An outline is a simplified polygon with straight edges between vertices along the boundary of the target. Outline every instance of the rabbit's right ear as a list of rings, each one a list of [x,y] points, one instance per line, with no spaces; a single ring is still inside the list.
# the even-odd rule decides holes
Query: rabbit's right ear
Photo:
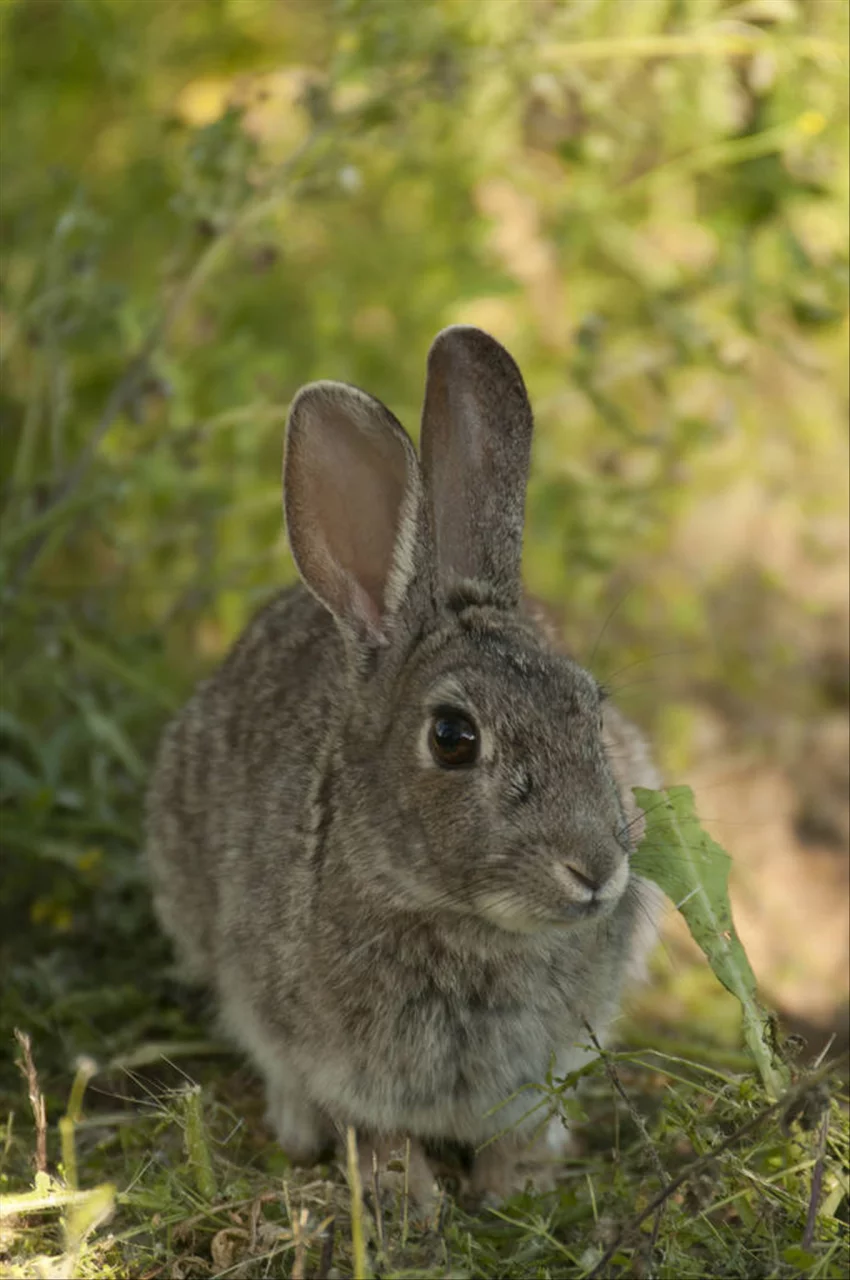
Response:
[[[291,405],[287,426],[284,465],[284,512],[291,552],[303,581],[345,628],[367,644],[385,644],[414,572],[420,495],[419,465],[412,443],[399,422],[381,402],[349,385],[324,380],[302,388]]]
[[[438,581],[445,591],[464,578],[484,583],[505,605],[516,605],[521,592],[521,560],[524,510],[532,431],[532,413],[521,374],[511,355],[489,334],[469,326],[453,326],[440,332],[430,348],[420,443],[424,484]]]

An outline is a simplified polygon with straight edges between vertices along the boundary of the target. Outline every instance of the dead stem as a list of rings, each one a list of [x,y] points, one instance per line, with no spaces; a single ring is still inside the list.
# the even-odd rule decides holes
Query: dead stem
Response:
[[[816,1145],[817,1154],[812,1176],[812,1184],[805,1228],[802,1240],[802,1248],[808,1251],[813,1243],[824,1170],[824,1164],[826,1152],[830,1118],[830,1113],[828,1105],[823,1115]]]
[[[31,1039],[28,1033],[15,1028],[14,1034],[23,1054],[23,1060],[18,1060],[17,1064],[27,1083],[29,1099],[33,1114],[36,1131],[36,1147],[34,1159],[36,1171],[40,1173],[47,1173],[47,1126],[45,1101],[39,1085],[37,1072],[31,1051]]]

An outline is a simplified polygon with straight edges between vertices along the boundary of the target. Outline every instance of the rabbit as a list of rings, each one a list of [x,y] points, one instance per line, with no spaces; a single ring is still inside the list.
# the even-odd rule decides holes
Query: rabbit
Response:
[[[533,417],[519,367],[494,337],[469,326],[451,326],[437,335],[429,351],[419,457],[403,427],[380,401],[349,385],[324,380],[303,387],[291,404],[286,431],[282,500],[289,544],[301,581],[270,601],[164,734],[149,794],[147,852],[156,911],[187,978],[211,989],[227,1033],[246,1050],[264,1076],[270,1121],[285,1152],[296,1162],[314,1163],[353,1125],[365,1171],[407,1149],[410,1193],[426,1211],[433,1194],[432,1147],[446,1142],[478,1149],[469,1178],[470,1195],[499,1200],[531,1180],[546,1186],[569,1137],[556,1114],[543,1125],[533,1085],[576,1069],[593,1057],[589,1031],[603,1043],[628,976],[639,977],[654,937],[659,894],[629,867],[642,822],[630,787],[660,785],[646,743],[606,700],[596,678],[563,653],[541,611],[523,597],[520,566]]]

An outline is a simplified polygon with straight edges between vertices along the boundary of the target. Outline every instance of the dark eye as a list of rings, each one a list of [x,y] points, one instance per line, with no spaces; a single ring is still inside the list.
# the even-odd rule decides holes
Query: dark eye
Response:
[[[433,716],[429,736],[429,747],[436,763],[445,768],[458,768],[474,764],[477,758],[479,741],[477,728],[472,720],[465,713],[449,708],[439,708]]]

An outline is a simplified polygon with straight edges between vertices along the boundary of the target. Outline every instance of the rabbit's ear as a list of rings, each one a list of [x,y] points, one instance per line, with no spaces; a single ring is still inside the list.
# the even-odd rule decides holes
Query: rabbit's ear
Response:
[[[401,604],[414,571],[420,486],[418,461],[410,439],[394,416],[377,400],[346,384],[324,381],[305,386],[294,399],[288,417],[284,466],[284,512],[291,551],[302,579],[342,625],[368,644],[386,643],[393,618]]]
[[[524,510],[532,430],[532,414],[522,376],[509,353],[489,335],[473,327],[455,326],[443,330],[434,341],[429,353],[420,445],[424,486],[436,558],[437,576],[444,591],[457,579],[474,579],[487,585],[507,606],[517,603],[521,590],[521,557]]]

